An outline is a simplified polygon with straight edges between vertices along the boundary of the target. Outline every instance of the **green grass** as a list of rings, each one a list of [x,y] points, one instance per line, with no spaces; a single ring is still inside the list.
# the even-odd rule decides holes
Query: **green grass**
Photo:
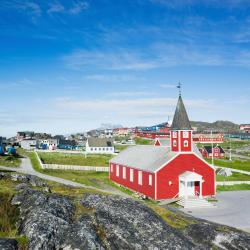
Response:
[[[250,160],[236,160],[230,161],[228,160],[214,159],[214,165],[222,167],[237,169],[239,170],[250,171]],[[206,159],[210,164],[212,160],[210,159]]]
[[[185,229],[189,225],[197,223],[194,218],[193,220],[192,220],[181,215],[182,214],[175,213],[167,209],[160,207],[156,205],[150,204],[149,207],[156,213],[169,225],[177,229],[181,229],[181,230]]]
[[[226,186],[217,186],[217,191],[235,191],[246,190],[250,190],[250,184],[236,184],[238,185]]]
[[[109,160],[114,156],[110,155],[94,155],[96,154],[88,155],[87,155],[86,159],[84,154],[76,154],[56,153],[40,153],[41,152],[38,153],[42,161],[46,164],[50,164],[69,165],[90,166],[109,166]]]
[[[135,141],[136,145],[153,145],[154,144],[154,140],[146,139],[137,137],[136,139],[135,137]]]
[[[4,155],[6,156],[0,156],[0,166],[13,167],[19,167],[19,166],[21,162],[20,157],[18,156],[8,155]]]
[[[216,175],[216,181],[250,181],[250,175],[241,174],[241,173],[234,172],[233,171],[232,176],[225,177],[225,176],[220,175]]]
[[[128,145],[115,145],[115,149],[120,152],[128,148],[130,146]]]

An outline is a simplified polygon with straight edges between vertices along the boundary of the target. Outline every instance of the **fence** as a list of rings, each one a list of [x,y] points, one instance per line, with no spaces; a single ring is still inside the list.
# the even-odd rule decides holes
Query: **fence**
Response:
[[[102,167],[88,166],[84,166],[68,165],[51,164],[41,164],[43,165],[43,169],[49,169],[66,170],[75,170],[88,171],[105,172],[109,172],[109,167]]]
[[[219,181],[221,182],[216,182],[216,185],[219,186],[229,186],[243,184],[250,184],[250,181]]]

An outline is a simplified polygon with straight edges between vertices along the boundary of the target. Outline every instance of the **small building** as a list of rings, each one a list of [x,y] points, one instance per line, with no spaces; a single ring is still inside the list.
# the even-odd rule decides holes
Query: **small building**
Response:
[[[47,149],[52,150],[56,149],[59,143],[59,140],[54,138],[48,138],[46,139],[40,139],[39,142],[39,147],[43,149]]]
[[[35,139],[23,139],[20,143],[21,148],[25,149],[26,150],[33,150],[37,148],[37,140]]]
[[[170,146],[157,146],[153,145],[145,146],[134,146],[128,148],[110,160],[110,179],[116,183],[129,189],[156,200],[179,198],[193,196],[197,196],[202,197],[215,195],[215,172],[214,167],[205,161],[202,157],[198,149],[194,145],[192,135],[192,128],[180,94],[170,133]]]
[[[154,146],[163,146],[170,147],[170,139],[164,138],[156,138],[155,141]]]
[[[212,146],[203,146],[200,150],[201,153],[203,157],[208,158],[223,158],[225,157],[225,153],[224,149],[220,146],[216,145],[218,146],[214,146],[212,150]]]
[[[250,133],[250,124],[241,124],[240,126],[240,130],[246,132],[246,133]]]
[[[88,139],[86,143],[86,153],[93,154],[113,154],[115,153],[115,149],[113,139],[109,138],[97,138],[93,137]]]

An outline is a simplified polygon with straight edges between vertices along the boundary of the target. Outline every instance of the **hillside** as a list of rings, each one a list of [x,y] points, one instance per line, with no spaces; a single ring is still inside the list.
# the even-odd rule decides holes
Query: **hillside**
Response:
[[[1,172],[0,177],[0,199],[6,202],[0,204],[0,249],[22,250],[45,249],[59,249],[63,250],[78,249],[127,249],[199,249],[250,249],[250,238],[249,234],[233,228],[198,219],[184,214],[173,208],[162,208],[151,202],[147,203],[133,199],[117,196],[92,193],[84,189],[78,190],[72,187],[62,186],[49,186],[38,177],[6,173]]]
[[[224,121],[220,120],[212,123],[199,121],[191,121],[192,128],[193,127],[197,127],[197,131],[200,132],[207,131],[211,131],[211,130],[219,132],[238,132],[239,130],[239,125],[231,122],[229,121]]]

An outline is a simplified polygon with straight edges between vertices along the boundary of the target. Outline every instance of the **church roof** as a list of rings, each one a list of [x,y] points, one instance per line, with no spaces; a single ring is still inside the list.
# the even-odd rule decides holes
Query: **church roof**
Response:
[[[178,101],[173,121],[171,128],[171,130],[192,130],[192,129],[186,110],[181,96],[180,94]]]
[[[131,146],[126,149],[109,161],[112,163],[119,164],[139,169],[148,171],[153,172],[155,171],[166,163],[177,155],[178,155],[178,152],[171,152],[170,147],[159,147],[151,146],[140,145],[136,146]]]

